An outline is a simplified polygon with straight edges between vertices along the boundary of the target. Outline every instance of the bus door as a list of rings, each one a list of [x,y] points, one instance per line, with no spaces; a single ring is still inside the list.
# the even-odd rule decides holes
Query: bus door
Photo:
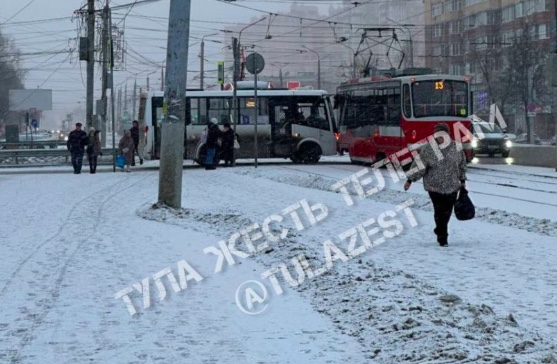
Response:
[[[301,130],[302,136],[311,137],[319,140],[323,155],[332,155],[336,154],[336,141],[334,133],[335,127],[332,120],[328,103],[326,99],[322,97],[309,97],[298,103],[298,109],[302,114],[306,116],[301,123],[299,123],[301,129],[303,124],[304,130]],[[296,130],[293,131],[296,135]]]
[[[292,126],[294,117],[293,109],[297,105],[289,103],[287,99],[274,97],[269,99],[269,105],[271,133],[271,146],[270,151],[272,157],[291,157],[293,150]]]

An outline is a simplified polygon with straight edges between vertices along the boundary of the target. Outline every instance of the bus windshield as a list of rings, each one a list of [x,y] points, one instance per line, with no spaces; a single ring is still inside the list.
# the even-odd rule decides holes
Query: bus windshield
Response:
[[[418,118],[438,116],[465,117],[469,116],[468,103],[468,85],[465,81],[447,80],[427,80],[425,81],[417,81],[412,84],[412,94],[414,117]]]

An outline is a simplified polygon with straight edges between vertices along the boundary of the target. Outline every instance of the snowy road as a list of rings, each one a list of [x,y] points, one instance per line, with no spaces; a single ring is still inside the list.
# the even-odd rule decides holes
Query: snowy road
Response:
[[[396,363],[493,362],[497,359],[512,358],[519,363],[540,362],[556,351],[554,338],[557,334],[557,248],[557,180],[547,171],[501,166],[471,168],[468,185],[479,212],[476,221],[451,223],[450,248],[441,250],[432,239],[432,217],[425,192],[418,184],[405,194],[400,183],[389,183],[382,192],[363,200],[354,196],[355,205],[348,207],[340,193],[330,192],[332,184],[363,168],[344,164],[307,166],[284,165],[207,170],[195,169],[184,171],[183,214],[150,209],[158,190],[158,172],[148,171],[125,174],[76,175],[56,173],[0,175],[1,228],[0,309],[0,362],[27,363],[143,363],[147,362],[226,363]],[[345,252],[347,244],[338,235],[409,200],[414,199],[412,210],[418,223],[415,227],[403,218],[404,231],[347,262],[335,261],[333,270],[292,287],[281,279],[285,294],[271,297],[268,310],[257,316],[244,315],[235,304],[235,289],[246,280],[259,280],[272,287],[260,274],[303,253],[313,265],[323,261],[323,241],[330,240]],[[288,236],[263,253],[256,253],[219,273],[214,273],[215,257],[202,251],[265,218],[303,200],[328,206],[328,215],[322,222],[301,221],[305,228],[295,230],[291,221],[278,224],[291,230]],[[176,294],[167,283],[168,297],[159,302],[157,287],[151,282],[150,308],[143,309],[138,291],[131,295],[139,314],[130,316],[123,301],[113,297],[119,291],[166,268],[176,271],[177,261],[188,261],[205,279]],[[448,307],[441,298],[456,294],[460,298]],[[510,313],[519,324],[507,319]],[[247,250],[238,240],[238,249]]]

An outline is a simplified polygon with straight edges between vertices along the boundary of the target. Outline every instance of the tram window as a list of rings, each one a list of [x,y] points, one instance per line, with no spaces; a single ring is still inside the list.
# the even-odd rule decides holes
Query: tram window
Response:
[[[407,117],[411,117],[412,113],[411,105],[410,88],[408,84],[405,84],[403,87],[404,110],[404,115]]]
[[[398,94],[395,93],[387,97],[386,116],[386,124],[391,125],[399,125],[401,116],[401,100],[400,93]]]

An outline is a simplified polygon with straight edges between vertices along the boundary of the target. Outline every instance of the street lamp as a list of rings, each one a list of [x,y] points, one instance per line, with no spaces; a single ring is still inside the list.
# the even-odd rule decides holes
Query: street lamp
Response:
[[[357,52],[355,52],[352,48],[342,42],[348,39],[346,38],[343,39],[337,42],[339,44],[344,46],[353,52],[353,59],[352,63],[353,63],[352,77],[355,78],[356,78],[356,60]]]
[[[319,53],[311,49],[304,45],[302,45],[302,47],[313,53],[317,55],[318,59],[318,66],[317,64],[318,72],[318,76],[317,74],[318,80],[318,85],[317,87],[320,91],[321,89],[321,59]]]
[[[288,63],[270,63],[270,65],[278,69],[279,69],[279,73],[280,87],[282,88],[284,87],[283,82],[283,68],[290,64]]]
[[[204,88],[204,61],[205,63],[204,50],[205,46],[204,39],[206,37],[218,35],[221,33],[213,33],[215,34],[211,34],[202,36],[201,40],[200,61],[200,89],[203,90]]]
[[[233,55],[234,59],[233,66],[233,105],[234,109],[233,130],[236,134],[236,128],[238,120],[239,108],[238,106],[237,91],[238,71],[239,55],[241,44],[240,44],[242,32],[250,27],[255,25],[265,20],[267,18],[264,17],[242,28],[239,32],[238,40],[235,45],[233,41]],[[235,153],[237,152],[233,149],[232,165],[235,166]],[[257,120],[254,121],[257,123]],[[257,87],[257,85],[254,86]]]
[[[396,24],[402,27],[405,32],[407,32],[409,36],[410,48],[410,67],[414,67],[413,60],[413,45],[412,34],[408,27],[408,26],[412,24],[402,24],[387,17],[386,19],[391,22]]]

